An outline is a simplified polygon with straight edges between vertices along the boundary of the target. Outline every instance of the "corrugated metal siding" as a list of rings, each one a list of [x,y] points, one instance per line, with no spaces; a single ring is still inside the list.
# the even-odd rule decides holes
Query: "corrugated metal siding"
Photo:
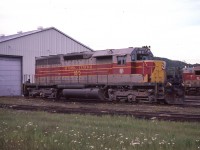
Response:
[[[68,53],[86,51],[90,51],[90,49],[76,42],[68,37],[57,31],[53,29],[49,29],[51,30],[46,30],[42,32],[37,33],[22,37],[12,40],[0,43],[0,54],[7,55],[12,55],[23,56],[23,74],[28,74],[33,75],[35,72],[35,57],[42,56],[54,55],[59,54],[64,54]]]

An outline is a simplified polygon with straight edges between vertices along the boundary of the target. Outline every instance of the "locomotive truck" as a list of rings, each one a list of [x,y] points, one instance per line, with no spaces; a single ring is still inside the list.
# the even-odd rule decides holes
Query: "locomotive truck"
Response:
[[[111,49],[96,51],[92,51],[80,52],[50,56],[36,58],[35,83],[24,83],[24,96],[28,97],[32,97],[53,98],[58,99],[62,97],[69,98],[74,98],[97,99],[111,101],[124,101],[133,102],[146,101],[151,103],[154,102],[162,102],[166,103],[178,99],[182,99],[183,95],[181,91],[173,87],[172,83],[168,82],[166,74],[166,63],[163,61],[153,59],[153,55],[149,47],[146,46],[142,47],[132,47],[121,49]]]

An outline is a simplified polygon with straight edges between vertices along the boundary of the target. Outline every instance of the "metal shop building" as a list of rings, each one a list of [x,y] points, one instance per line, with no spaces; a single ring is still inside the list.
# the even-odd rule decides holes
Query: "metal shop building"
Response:
[[[64,33],[53,27],[47,28],[43,28],[41,27],[36,30],[27,32],[19,32],[16,34],[7,36],[3,35],[0,35],[0,96],[18,96],[22,94],[22,83],[29,78],[34,83],[35,65],[35,57],[62,54],[85,51],[92,51],[92,49],[72,38]]]

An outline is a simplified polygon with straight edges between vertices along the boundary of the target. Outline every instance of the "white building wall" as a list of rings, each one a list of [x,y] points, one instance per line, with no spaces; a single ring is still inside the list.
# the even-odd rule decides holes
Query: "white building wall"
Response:
[[[50,30],[46,30],[18,38],[3,42],[0,43],[0,55],[5,55],[22,56],[23,58],[22,62],[23,74],[34,75],[35,73],[35,57],[42,56],[54,55],[59,54],[64,54],[68,53],[86,51],[90,51],[90,49],[83,45],[73,40],[54,29],[48,29]]]

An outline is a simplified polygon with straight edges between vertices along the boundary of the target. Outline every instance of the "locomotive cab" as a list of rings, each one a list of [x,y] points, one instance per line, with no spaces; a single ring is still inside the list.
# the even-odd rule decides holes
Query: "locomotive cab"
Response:
[[[141,100],[144,101],[148,101],[155,102],[160,99],[160,100],[164,100],[164,94],[165,72],[165,66],[166,66],[164,61],[154,60],[153,59],[153,55],[148,47],[144,47],[140,48],[132,48],[124,49],[119,51],[115,50],[115,52],[113,56],[112,79],[108,79],[110,83],[112,81],[120,87],[120,91],[119,89],[111,88],[107,91],[109,91],[109,97],[113,100],[119,99],[123,99],[127,100],[131,102],[135,101],[136,102]]]
[[[144,47],[142,48],[138,48],[134,51],[131,54],[131,65],[132,69],[131,73],[134,74],[142,74],[143,76],[143,82],[160,83],[164,83],[166,79],[165,70],[166,64],[164,61],[154,60],[153,59],[153,55],[149,48],[148,47]]]

